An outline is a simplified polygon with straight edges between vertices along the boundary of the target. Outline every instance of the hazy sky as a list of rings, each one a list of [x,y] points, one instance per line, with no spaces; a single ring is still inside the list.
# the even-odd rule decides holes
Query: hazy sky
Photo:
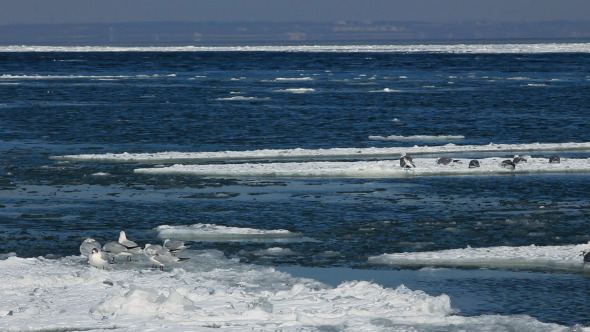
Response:
[[[475,20],[502,21],[546,21],[559,20],[590,21],[590,0],[0,0],[0,25],[20,23],[102,23],[156,21],[186,21],[191,22],[214,21],[314,21],[367,20],[416,21],[434,21],[441,22]]]

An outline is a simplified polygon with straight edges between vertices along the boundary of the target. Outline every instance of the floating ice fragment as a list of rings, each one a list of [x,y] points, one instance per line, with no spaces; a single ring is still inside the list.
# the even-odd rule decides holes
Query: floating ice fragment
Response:
[[[448,144],[440,146],[415,146],[408,148],[393,147],[389,148],[377,148],[373,147],[364,149],[352,148],[308,149],[297,148],[293,149],[272,149],[245,151],[193,152],[177,152],[139,153],[120,153],[65,155],[51,157],[51,159],[64,161],[123,162],[149,162],[153,163],[185,161],[205,161],[250,160],[263,159],[267,160],[278,159],[345,158],[356,157],[358,150],[365,157],[386,157],[399,154],[404,151],[411,154],[471,153],[478,152],[504,152],[508,153],[522,151],[590,151],[590,142],[576,143],[570,143],[500,144],[491,143],[484,145],[462,145]]]

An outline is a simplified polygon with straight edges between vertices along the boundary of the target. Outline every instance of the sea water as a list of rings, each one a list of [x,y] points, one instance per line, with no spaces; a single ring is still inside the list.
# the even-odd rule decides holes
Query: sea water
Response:
[[[589,330],[590,269],[579,254],[590,246],[589,219],[590,175],[590,44],[583,41],[557,43],[542,41],[456,44],[302,45],[126,47],[114,46],[0,46],[0,222],[1,330],[226,330],[347,331],[418,330]],[[144,256],[134,256],[129,263],[121,259],[104,271],[88,265],[78,247],[89,236],[103,244],[117,239],[121,230],[140,245],[161,243],[166,237],[184,240],[193,245],[178,255],[190,259],[155,271]],[[528,159],[511,171],[499,165],[517,154]],[[401,153],[412,155],[417,168],[406,170],[398,166]],[[458,161],[446,166],[436,163],[438,157],[450,157]],[[479,169],[466,167],[473,158],[481,162]],[[550,155],[560,155],[560,164],[549,164]]]

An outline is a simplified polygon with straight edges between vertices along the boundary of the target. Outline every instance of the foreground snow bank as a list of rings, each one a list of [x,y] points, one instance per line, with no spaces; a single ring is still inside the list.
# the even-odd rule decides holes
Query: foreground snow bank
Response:
[[[83,257],[68,257],[57,260],[38,258],[24,259],[7,254],[0,262],[0,291],[3,295],[0,317],[0,331],[62,330],[93,330],[116,329],[122,331],[168,330],[172,331],[206,331],[212,329],[226,331],[254,330],[259,331],[301,331],[322,329],[345,331],[380,331],[384,330],[407,331],[473,330],[486,331],[509,330],[564,331],[568,328],[552,324],[545,324],[527,316],[492,316],[466,317],[456,316],[447,295],[433,296],[401,286],[394,289],[363,281],[346,282],[334,288],[310,279],[295,278],[274,268],[249,265],[225,258],[221,252],[185,250],[182,254],[191,258],[175,268],[163,271],[149,269],[147,260],[118,264],[106,271],[88,266]]]

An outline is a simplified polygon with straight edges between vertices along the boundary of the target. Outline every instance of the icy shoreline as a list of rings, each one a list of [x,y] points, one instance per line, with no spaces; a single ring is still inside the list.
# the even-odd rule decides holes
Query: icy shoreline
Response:
[[[148,330],[203,331],[211,329],[226,331],[241,331],[253,329],[259,331],[295,331],[325,329],[344,331],[380,331],[385,330],[408,331],[423,330],[427,331],[502,330],[507,328],[512,330],[533,329],[537,331],[567,331],[572,328],[542,322],[525,315],[508,316],[490,315],[467,317],[456,315],[448,295],[432,296],[418,290],[411,290],[402,285],[394,289],[363,281],[351,281],[332,287],[311,279],[297,278],[273,268],[240,263],[216,251],[188,251],[189,261],[173,269],[162,272],[150,269],[145,260],[122,264],[105,271],[88,266],[82,256],[70,256],[55,260],[40,258],[20,258],[13,255],[0,260],[0,272],[3,282],[0,286],[3,296],[3,305],[0,311],[0,329],[8,331],[33,331],[42,329],[95,331],[107,329],[126,331]],[[589,328],[575,327],[585,331]]]
[[[0,52],[306,52],[311,53],[320,52],[353,53],[365,52],[386,53],[420,53],[424,52],[437,53],[486,54],[554,53],[558,52],[579,53],[590,53],[590,43],[505,43],[503,44],[424,44],[402,45],[366,45],[362,44],[352,45],[273,45],[249,46],[56,46],[26,45],[10,45],[0,47]]]

